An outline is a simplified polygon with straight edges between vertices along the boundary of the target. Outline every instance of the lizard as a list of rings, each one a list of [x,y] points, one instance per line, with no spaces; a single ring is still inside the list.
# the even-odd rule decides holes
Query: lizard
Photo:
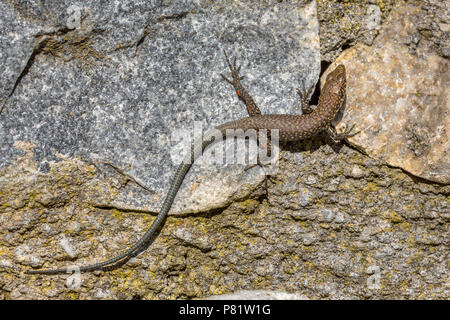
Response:
[[[338,134],[331,123],[344,103],[346,95],[346,71],[344,65],[340,64],[331,72],[327,76],[324,86],[320,95],[317,107],[313,110],[309,105],[309,95],[313,87],[306,90],[303,85],[303,91],[297,89],[301,102],[302,115],[284,114],[262,114],[260,110],[240,81],[244,78],[239,74],[241,66],[237,66],[235,56],[232,64],[224,49],[225,60],[231,73],[231,80],[221,73],[222,78],[233,86],[239,99],[245,103],[249,116],[244,118],[224,123],[214,128],[226,138],[226,130],[233,129],[240,129],[244,130],[253,129],[257,131],[263,129],[269,130],[274,129],[279,130],[279,142],[284,143],[307,139],[326,129],[333,141],[340,141],[346,137],[355,135],[357,133],[351,133],[353,126],[345,129],[343,133]],[[195,160],[196,156],[201,155],[205,148],[214,142],[215,138],[212,130],[205,132],[202,138],[194,141],[191,145],[190,151],[178,167],[172,180],[164,201],[156,218],[144,234],[137,242],[124,252],[108,260],[76,268],[72,268],[26,270],[25,274],[55,274],[68,273],[74,271],[85,272],[110,268],[114,264],[125,261],[141,252],[146,244],[164,223],[178,191],[187,173]]]

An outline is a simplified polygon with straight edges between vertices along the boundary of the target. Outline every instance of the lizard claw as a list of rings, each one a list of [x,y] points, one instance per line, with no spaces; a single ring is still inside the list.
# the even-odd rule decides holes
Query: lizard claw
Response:
[[[336,143],[337,143],[344,139],[348,137],[351,137],[361,132],[361,130],[355,131],[357,132],[352,132],[355,126],[353,123],[351,127],[347,127],[342,133],[337,133],[335,128],[331,125],[328,128],[328,132],[330,136],[331,139]]]
[[[229,83],[233,85],[233,81],[229,80],[225,75],[221,73],[222,74],[220,74],[223,79]]]
[[[241,81],[244,77],[243,76],[239,76],[240,68],[241,70],[241,65],[237,65],[236,62],[236,57],[233,58],[233,62],[231,63],[229,58],[224,49],[223,51],[226,62],[231,72],[231,76],[232,80],[229,79],[222,74],[221,73],[222,78],[231,84],[235,87],[237,87],[240,83],[240,79]]]

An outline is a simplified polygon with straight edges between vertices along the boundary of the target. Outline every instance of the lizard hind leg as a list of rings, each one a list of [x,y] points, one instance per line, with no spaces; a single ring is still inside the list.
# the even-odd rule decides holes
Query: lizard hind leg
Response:
[[[233,63],[231,63],[224,49],[223,50],[226,62],[231,72],[231,79],[227,78],[225,75],[221,74],[222,78],[233,86],[239,98],[245,103],[249,116],[261,115],[261,112],[250,95],[249,95],[247,91],[240,82],[244,78],[239,75],[240,70],[241,66],[236,66],[236,58],[233,59]]]

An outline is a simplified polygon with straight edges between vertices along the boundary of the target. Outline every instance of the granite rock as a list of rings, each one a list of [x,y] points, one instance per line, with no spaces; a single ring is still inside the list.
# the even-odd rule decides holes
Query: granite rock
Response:
[[[245,107],[239,102],[231,86],[221,79],[220,73],[228,73],[222,49],[240,60],[245,83],[264,113],[289,113],[298,111],[299,99],[294,90],[303,83],[308,87],[317,81],[319,73],[319,42],[315,3],[307,1],[283,3],[262,2],[250,8],[243,3],[221,3],[178,1],[169,4],[163,1],[119,2],[108,1],[103,4],[75,5],[70,1],[59,1],[47,6],[31,1],[26,3],[14,1],[0,4],[5,23],[1,25],[2,45],[1,53],[7,73],[2,96],[4,103],[0,118],[0,168],[10,167],[22,152],[13,145],[19,141],[34,143],[33,154],[40,172],[48,172],[53,164],[67,157],[80,159],[88,163],[108,163],[133,181],[137,187],[132,194],[122,192],[113,204],[157,211],[173,173],[195,130],[200,127],[205,131],[215,125],[247,115]],[[259,169],[244,171],[245,166],[232,164],[212,166],[199,161],[194,167],[171,212],[180,214],[222,207],[243,194],[239,190],[256,188],[265,177]],[[91,200],[101,205],[99,198]],[[219,190],[212,186],[223,185]]]
[[[419,178],[366,155],[348,143],[335,144],[324,135],[282,147],[278,171],[267,177],[256,171],[228,166],[223,170],[210,165],[195,166],[187,178],[174,208],[158,236],[145,251],[113,271],[51,276],[23,275],[26,268],[88,264],[109,258],[134,243],[151,224],[173,169],[172,156],[177,156],[182,147],[170,144],[169,134],[179,126],[191,129],[195,120],[201,120],[205,128],[246,114],[229,86],[221,81],[218,73],[227,70],[220,49],[225,48],[242,62],[246,85],[264,112],[293,112],[298,102],[294,89],[306,78],[307,85],[314,83],[319,72],[317,26],[315,1],[259,1],[256,9],[245,2],[134,1],[74,7],[70,1],[2,1],[2,33],[1,50],[18,56],[4,65],[10,78],[2,78],[4,107],[0,114],[0,295],[3,299],[162,299],[241,297],[324,299],[443,299],[447,297],[450,186]],[[345,49],[360,41],[370,45],[388,20],[393,0],[344,1],[318,0],[323,67]],[[435,27],[446,12],[433,0],[403,2],[391,14],[414,7],[423,21],[435,21],[426,33],[420,31],[407,43],[410,53],[425,46],[440,55],[446,41]],[[344,26],[355,19],[371,30],[366,36]]]

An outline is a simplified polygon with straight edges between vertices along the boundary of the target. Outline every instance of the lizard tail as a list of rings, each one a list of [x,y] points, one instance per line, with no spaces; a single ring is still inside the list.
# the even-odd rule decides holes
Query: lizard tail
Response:
[[[201,140],[194,141],[191,147],[190,153],[185,157],[183,161],[179,166],[171,182],[170,187],[160,211],[156,218],[141,238],[132,246],[127,250],[120,254],[108,260],[90,265],[78,267],[68,267],[57,269],[49,269],[27,270],[24,272],[27,274],[54,274],[71,273],[74,271],[85,272],[103,269],[122,260],[133,256],[139,252],[152,237],[155,233],[164,223],[167,217],[168,212],[172,205],[176,195],[186,175],[196,158],[201,155],[205,148],[216,140],[217,134],[222,134],[223,130],[214,130],[214,129],[206,133]]]

